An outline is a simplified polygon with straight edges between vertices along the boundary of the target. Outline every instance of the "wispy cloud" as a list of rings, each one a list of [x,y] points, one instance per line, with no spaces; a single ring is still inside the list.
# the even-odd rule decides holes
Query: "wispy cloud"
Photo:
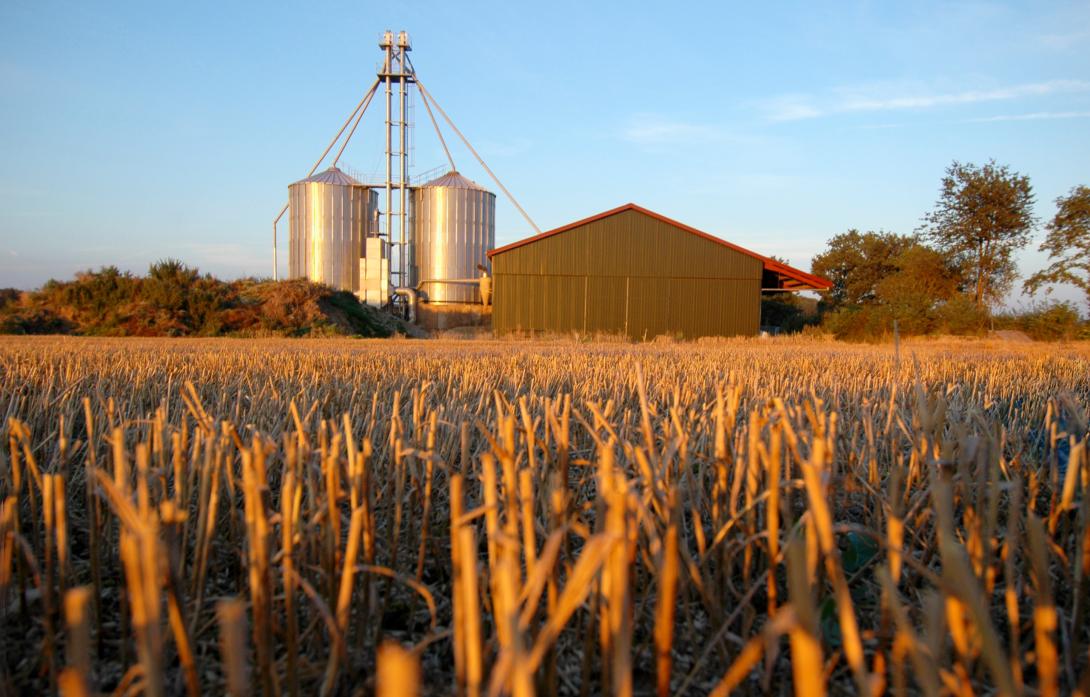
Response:
[[[1064,112],[1037,112],[1022,114],[1011,114],[977,118],[967,119],[965,123],[981,123],[996,122],[1071,119],[1090,118],[1090,111],[1068,111]]]
[[[655,145],[666,145],[723,139],[724,135],[722,130],[710,125],[672,119],[653,114],[637,114],[630,119],[627,125],[623,127],[620,134],[622,139],[635,144],[648,146]]]
[[[1040,41],[1045,47],[1053,49],[1064,50],[1082,46],[1090,42],[1090,28],[1076,31],[1064,33],[1045,34],[1040,37]]]
[[[1043,82],[1020,84],[980,90],[967,90],[955,92],[897,92],[886,89],[844,88],[827,95],[811,95],[795,94],[778,96],[763,105],[771,121],[795,121],[839,114],[915,110],[1037,97],[1063,93],[1090,92],[1090,82],[1079,80],[1052,80]]]
[[[765,106],[771,121],[791,121],[815,118],[825,115],[828,111],[818,107],[814,97],[807,95],[786,95],[769,100]]]

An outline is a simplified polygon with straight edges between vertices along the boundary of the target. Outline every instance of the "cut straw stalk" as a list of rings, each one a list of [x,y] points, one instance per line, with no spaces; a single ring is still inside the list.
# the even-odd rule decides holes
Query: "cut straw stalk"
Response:
[[[377,697],[416,697],[419,693],[419,662],[414,654],[404,649],[397,643],[386,641],[379,648],[377,658],[376,693]]]
[[[818,635],[818,623],[806,567],[806,552],[803,541],[796,537],[787,547],[787,581],[789,598],[796,622],[789,632],[791,655],[791,663],[795,694],[799,697],[822,697],[825,693],[823,677],[824,671],[822,651]]]
[[[870,694],[869,678],[866,667],[862,642],[850,592],[840,562],[840,555],[834,539],[832,517],[821,480],[825,467],[825,459],[829,449],[825,439],[825,432],[820,423],[814,423],[817,427],[812,444],[811,458],[802,464],[803,476],[817,539],[817,545],[807,545],[819,549],[825,561],[825,570],[834,589],[840,626],[843,638],[845,656],[856,680],[858,692],[862,695]]]
[[[226,692],[233,697],[245,697],[250,694],[249,663],[247,643],[246,610],[244,601],[237,599],[219,601],[216,606],[216,613],[219,629],[220,652],[226,677]]]
[[[670,693],[670,681],[674,633],[674,628],[680,560],[678,550],[678,523],[680,516],[676,493],[671,492],[668,506],[670,517],[664,536],[662,555],[659,564],[660,575],[658,581],[654,635],[656,654],[656,671],[657,691],[658,697],[668,697]]]
[[[62,675],[61,688],[67,695],[70,691],[74,694],[90,694],[93,683],[91,672],[91,647],[90,588],[80,587],[67,592],[64,599],[65,620],[68,630],[68,642],[66,647],[67,667]]]
[[[451,584],[451,595],[455,684],[455,694],[459,696],[464,695],[466,684],[466,634],[465,601],[463,594],[464,578],[466,574],[466,561],[460,548],[461,530],[460,520],[463,512],[463,480],[461,474],[455,473],[450,476],[450,542],[452,573]]]
[[[1041,520],[1031,513],[1026,518],[1030,557],[1032,561],[1035,601],[1033,616],[1036,665],[1038,677],[1038,687],[1041,697],[1056,697],[1059,693],[1059,658],[1055,643],[1055,633],[1058,627],[1057,614],[1053,601],[1046,530]]]
[[[300,695],[299,668],[299,640],[298,619],[295,603],[296,589],[294,563],[294,540],[296,532],[296,514],[298,503],[296,478],[294,472],[289,470],[284,478],[281,493],[281,571],[284,599],[285,633],[288,692],[293,697]]]
[[[461,595],[465,666],[465,687],[467,697],[479,697],[483,672],[482,641],[479,606],[479,583],[476,536],[473,529],[467,526],[461,526],[458,531],[458,544],[460,563],[462,591]]]

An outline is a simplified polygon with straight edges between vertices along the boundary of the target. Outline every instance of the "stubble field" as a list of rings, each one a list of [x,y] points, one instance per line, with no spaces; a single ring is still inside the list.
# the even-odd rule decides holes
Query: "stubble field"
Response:
[[[1090,346],[966,342],[908,343],[900,349],[799,339],[650,344],[474,341],[132,340],[0,338],[0,412],[6,447],[0,457],[0,690],[7,693],[232,694],[684,695],[695,694],[1090,694],[1087,588],[1090,578],[1090,472],[1085,455]]]

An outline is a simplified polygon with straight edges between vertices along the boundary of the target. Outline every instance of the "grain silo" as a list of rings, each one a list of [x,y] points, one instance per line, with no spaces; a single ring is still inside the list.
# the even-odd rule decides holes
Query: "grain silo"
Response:
[[[412,285],[421,289],[429,303],[477,303],[481,301],[479,288],[480,266],[487,264],[487,252],[495,246],[495,194],[455,171],[451,171],[414,189],[412,211]]]
[[[384,55],[374,80],[311,169],[307,178],[289,185],[289,199],[272,222],[273,280],[278,278],[277,225],[290,209],[289,278],[305,278],[355,293],[366,303],[436,329],[489,322],[491,314],[487,251],[495,245],[495,194],[458,173],[439,120],[448,126],[535,232],[541,232],[422,83],[410,58],[411,46],[407,32],[385,31],[378,43]],[[376,100],[385,103],[384,176],[375,170],[351,176],[336,167],[369,107]],[[414,97],[423,105],[450,167],[411,175]],[[316,174],[329,161],[332,166]]]
[[[289,246],[289,278],[305,278],[355,293],[360,285],[359,270],[364,241],[371,232],[378,204],[378,193],[334,166],[289,186],[290,221]]]

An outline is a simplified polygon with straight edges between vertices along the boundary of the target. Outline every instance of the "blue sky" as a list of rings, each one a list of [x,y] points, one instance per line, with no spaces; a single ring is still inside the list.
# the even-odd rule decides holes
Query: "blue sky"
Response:
[[[632,201],[757,251],[782,256],[805,269],[831,236],[851,228],[911,232],[934,203],[945,167],[954,159],[980,163],[992,158],[1032,177],[1042,221],[1053,215],[1053,199],[1090,178],[1090,2],[607,3],[603,2],[225,3],[68,3],[7,1],[0,12],[0,286],[32,287],[104,263],[141,272],[154,260],[172,255],[223,277],[270,274],[270,226],[291,182],[304,175],[374,78],[381,31],[407,29],[413,38],[413,60],[425,84],[543,230]],[[341,162],[367,175],[382,168],[381,115],[376,101]],[[419,101],[413,160],[418,172],[445,162]],[[531,231],[502,196],[498,204],[497,244],[515,241]],[[463,147],[452,148],[460,170],[484,184],[488,178]],[[1035,245],[1019,258],[1024,275],[1044,265]]]

